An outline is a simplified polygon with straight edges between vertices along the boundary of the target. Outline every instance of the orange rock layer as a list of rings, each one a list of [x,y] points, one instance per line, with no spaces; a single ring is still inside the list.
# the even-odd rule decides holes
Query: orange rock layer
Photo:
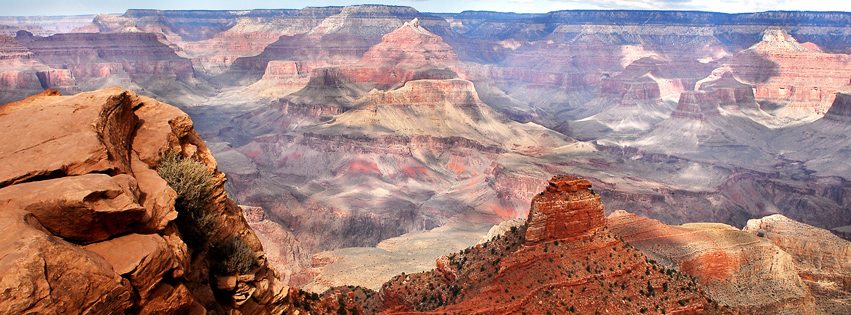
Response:
[[[525,236],[526,244],[531,244],[554,240],[571,238],[586,235],[604,226],[603,206],[600,200],[600,196],[590,190],[591,184],[588,180],[570,176],[558,176],[551,179],[545,191],[533,198],[528,220],[528,228]]]

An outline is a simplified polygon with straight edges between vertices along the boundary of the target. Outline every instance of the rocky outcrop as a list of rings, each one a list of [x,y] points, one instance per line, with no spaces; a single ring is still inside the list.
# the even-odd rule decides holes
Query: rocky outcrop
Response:
[[[672,226],[620,210],[608,216],[608,226],[612,233],[664,266],[695,276],[712,299],[736,309],[757,313],[785,313],[810,314],[815,312],[816,302],[807,287],[798,275],[794,258],[776,246],[725,224],[701,223]]]
[[[672,270],[666,270],[640,253],[610,235],[606,229],[599,197],[591,198],[590,181],[572,176],[558,176],[552,178],[546,190],[533,201],[531,214],[523,226],[509,228],[507,232],[486,242],[437,260],[435,269],[429,272],[397,276],[384,285],[374,298],[365,303],[366,311],[383,311],[389,313],[401,313],[418,311],[460,313],[586,313],[602,309],[615,313],[719,313],[724,311],[708,297],[691,277]],[[536,203],[542,203],[546,200],[560,200],[564,202],[550,204],[546,226],[541,227],[541,217],[536,218]],[[578,212],[586,208],[597,215],[585,215]],[[583,200],[592,205],[585,207]],[[572,231],[563,226],[575,227]]]
[[[840,238],[826,230],[792,220],[782,215],[777,214],[761,218],[749,220],[743,230],[768,240],[793,256],[799,273],[807,281],[819,283],[830,282],[841,291],[851,292],[851,242]]]
[[[605,225],[605,221],[603,213],[603,206],[600,200],[600,196],[590,190],[591,182],[582,178],[570,176],[556,176],[551,179],[545,191],[533,198],[525,236],[526,244],[531,244],[562,239],[569,239],[593,233]]]
[[[676,109],[671,115],[672,117],[695,120],[703,120],[720,115],[718,99],[715,98],[713,94],[708,93],[704,91],[686,91],[681,94]]]
[[[834,101],[825,115],[825,119],[843,122],[851,121],[851,94],[843,93],[836,93]]]
[[[611,79],[601,81],[601,92],[615,97],[620,99],[619,105],[625,107],[636,106],[640,103],[652,103],[658,101],[661,97],[659,85],[653,79],[648,76],[643,76],[636,78],[628,78],[618,77]]]
[[[715,80],[708,80],[703,82],[699,82],[698,90],[709,92],[716,100],[722,108],[733,110],[754,110],[759,109],[759,105],[756,103],[752,87],[739,81],[729,72],[724,72],[720,77]]]
[[[203,141],[195,132],[187,115],[174,107],[133,93],[114,88],[70,96],[59,96],[55,91],[0,106],[0,124],[5,132],[26,131],[26,136],[7,136],[0,149],[0,163],[8,166],[0,174],[0,225],[4,226],[2,257],[2,291],[7,292],[0,300],[0,310],[5,313],[88,313],[121,313],[132,310],[141,313],[181,313],[243,309],[247,312],[281,312],[290,306],[286,300],[288,289],[266,265],[260,243],[237,207],[224,193],[224,175],[216,170],[216,163]],[[213,217],[210,243],[239,236],[259,261],[250,272],[239,276],[238,286],[228,290],[211,285],[209,280],[217,271],[209,269],[208,243],[194,241],[192,248],[187,245],[189,236],[176,218],[180,215],[175,207],[176,193],[156,171],[163,153],[174,149],[186,158],[200,161],[212,174],[212,190],[206,209]]]

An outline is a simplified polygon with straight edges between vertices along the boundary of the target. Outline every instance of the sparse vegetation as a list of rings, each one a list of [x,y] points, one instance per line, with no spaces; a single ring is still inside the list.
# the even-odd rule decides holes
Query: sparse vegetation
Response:
[[[237,236],[233,236],[214,245],[211,249],[211,255],[216,263],[215,265],[219,272],[230,274],[237,272],[241,274],[249,273],[253,267],[257,266],[257,260],[255,252],[245,243],[243,239]]]
[[[192,159],[183,157],[180,152],[173,150],[164,152],[157,170],[160,177],[164,179],[176,193],[175,207],[178,212],[177,225],[186,243],[193,247],[200,247],[209,244],[217,229],[214,220],[215,213],[209,211],[214,185],[212,171],[202,162]],[[210,254],[213,264],[213,268],[218,272],[226,274],[249,272],[257,263],[256,253],[239,236],[233,236],[213,244],[210,248]]]
[[[192,246],[197,246],[205,243],[215,228],[212,223],[213,215],[208,210],[208,206],[213,187],[213,174],[202,162],[191,159],[185,158],[177,151],[168,149],[162,156],[157,171],[160,177],[164,179],[177,194],[175,202],[175,207],[178,212],[178,227],[183,235],[186,242]]]

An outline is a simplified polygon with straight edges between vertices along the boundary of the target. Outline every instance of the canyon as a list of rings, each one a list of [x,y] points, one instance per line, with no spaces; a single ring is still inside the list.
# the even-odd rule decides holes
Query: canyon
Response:
[[[851,233],[851,145],[848,136],[851,113],[851,13],[770,11],[738,14],[674,11],[559,11],[536,14],[488,12],[428,13],[401,6],[361,5],[354,6],[232,11],[129,10],[125,13],[61,17],[0,17],[0,104],[0,118],[7,141],[0,154],[10,167],[0,171],[0,205],[10,209],[8,221],[31,242],[28,264],[78,265],[106,280],[93,284],[109,302],[77,296],[65,308],[82,311],[93,306],[143,311],[240,310],[247,313],[350,309],[369,312],[546,312],[539,305],[553,305],[552,311],[672,312],[843,313],[849,312],[848,240]],[[178,230],[175,192],[156,171],[169,150],[205,164],[215,176],[215,208],[224,220],[210,245],[240,234],[261,262],[251,274],[207,279],[213,252],[193,252],[190,238]],[[109,257],[122,239],[163,264],[136,270],[147,258]],[[34,303],[8,311],[43,310],[40,301],[60,279],[29,274],[47,283],[28,297]],[[58,211],[71,211],[84,222],[68,223],[56,218]],[[37,254],[53,250],[64,253],[51,262]],[[588,297],[622,291],[602,302]],[[662,282],[676,289],[662,293]],[[595,261],[587,271],[581,260]],[[94,197],[74,196],[86,190]]]

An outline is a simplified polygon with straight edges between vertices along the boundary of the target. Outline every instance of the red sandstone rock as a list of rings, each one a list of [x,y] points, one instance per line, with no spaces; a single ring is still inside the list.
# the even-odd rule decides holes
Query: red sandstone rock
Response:
[[[661,313],[720,313],[725,311],[718,308],[688,276],[673,271],[665,272],[642,255],[611,236],[606,229],[599,197],[590,191],[591,183],[587,180],[571,176],[552,177],[545,192],[533,199],[532,211],[525,226],[511,229],[503,235],[455,254],[438,259],[436,269],[429,272],[398,276],[386,283],[375,297],[363,304],[369,312],[400,313],[429,312],[506,314],[511,313],[586,313],[603,310],[612,313],[656,312]],[[539,213],[536,209],[546,211],[549,217],[532,218]],[[564,202],[545,207],[545,202],[558,199]],[[581,221],[577,223],[543,224],[553,221]],[[563,226],[582,227],[570,231]]]
[[[143,300],[151,300],[150,295],[152,290],[164,280],[165,274],[171,272],[178,267],[178,263],[164,239],[157,234],[130,234],[109,240],[88,245],[82,248],[98,254],[102,257],[112,266],[114,271],[128,280]]]
[[[31,212],[45,228],[54,234],[75,242],[88,243],[105,239],[139,229],[138,224],[146,214],[146,209],[137,203],[140,193],[135,179],[127,175],[119,175],[112,177],[102,174],[88,174],[19,184],[0,189],[0,204],[25,210]]]
[[[0,107],[0,115],[4,116],[0,124],[0,129],[9,132],[27,130],[27,137],[8,137],[0,145],[0,151],[5,153],[0,158],[0,164],[9,166],[0,169],[0,187],[40,177],[56,177],[64,175],[79,175],[95,172],[116,172],[129,173],[130,162],[127,148],[138,118],[133,114],[130,94],[113,89],[111,93],[84,93],[70,97],[42,98],[32,98]]]
[[[0,313],[9,314],[38,313],[46,314],[59,312],[72,313],[123,313],[133,307],[132,292],[129,282],[112,271],[112,267],[99,256],[51,235],[40,225],[35,217],[24,211],[5,206],[0,206],[0,226],[3,232],[0,236],[0,251],[5,259],[0,260],[0,287],[4,293],[0,297]]]
[[[590,190],[591,184],[589,180],[571,176],[556,176],[551,179],[545,191],[532,199],[532,205],[529,214],[525,239],[527,244],[531,244],[562,239],[574,238],[592,233],[604,226],[603,206],[600,200],[600,196]]]
[[[72,96],[61,96],[51,91],[0,107],[0,124],[5,132],[27,131],[14,136],[8,134],[0,148],[0,162],[15,166],[0,170],[0,225],[5,233],[0,237],[3,275],[0,282],[0,313],[114,313],[137,312],[146,314],[203,312],[205,308],[221,312],[238,308],[255,293],[255,282],[279,283],[263,257],[261,244],[242,216],[240,210],[224,191],[224,175],[216,170],[216,163],[186,114],[172,106],[119,89],[108,89]],[[175,150],[206,165],[213,173],[213,191],[206,210],[212,212],[214,233],[211,242],[238,235],[260,258],[250,277],[240,277],[239,287],[230,300],[214,295],[210,282],[207,253],[187,246],[173,221],[177,215],[174,207],[175,193],[157,173],[156,167],[165,150]],[[282,288],[267,286],[261,304],[252,302],[245,311],[279,313],[291,307]],[[83,247],[67,242],[92,243]]]

